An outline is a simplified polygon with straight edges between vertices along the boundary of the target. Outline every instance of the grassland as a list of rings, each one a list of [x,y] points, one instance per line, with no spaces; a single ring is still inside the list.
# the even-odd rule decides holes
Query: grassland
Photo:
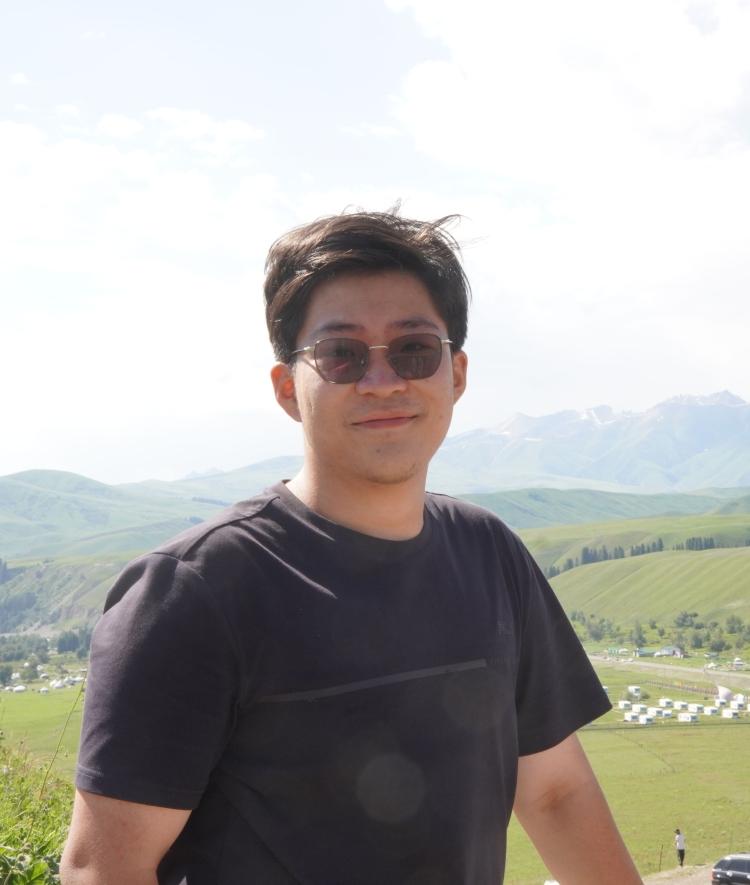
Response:
[[[49,762],[57,752],[53,767],[61,776],[72,778],[76,759],[80,732],[83,696],[78,685],[56,690],[43,695],[34,690],[16,694],[9,692],[0,692],[0,729],[4,734],[5,744],[21,750],[28,751],[41,761]]]
[[[722,620],[732,613],[746,620],[750,619],[750,547],[696,551],[668,551],[591,564],[562,573],[551,582],[566,611],[577,609],[611,619],[620,624],[630,624],[637,619],[672,620],[679,611],[698,611],[704,620]]]
[[[628,519],[579,525],[565,525],[521,531],[521,535],[540,566],[545,569],[553,564],[562,567],[566,559],[579,557],[583,546],[596,549],[606,545],[610,551],[618,545],[628,550],[633,545],[654,543],[661,537],[666,552],[674,546],[692,537],[714,537],[717,547],[743,547],[750,539],[750,513],[722,514],[710,514],[682,517],[666,516],[641,519]]]
[[[746,763],[750,741],[750,720],[689,725],[663,723],[646,727],[623,725],[621,713],[613,711],[593,726],[580,731],[580,737],[605,792],[621,832],[643,875],[675,866],[671,840],[674,828],[679,826],[687,835],[690,863],[709,863],[731,850],[750,850],[750,770]],[[538,885],[546,878],[546,870],[522,829],[513,818],[509,831],[507,885]],[[615,701],[630,682],[648,689],[648,674],[605,666],[596,669]],[[676,680],[670,695],[676,699],[696,700],[696,695],[680,691]],[[689,681],[708,684],[699,670]],[[669,689],[652,688],[652,697],[656,698]]]

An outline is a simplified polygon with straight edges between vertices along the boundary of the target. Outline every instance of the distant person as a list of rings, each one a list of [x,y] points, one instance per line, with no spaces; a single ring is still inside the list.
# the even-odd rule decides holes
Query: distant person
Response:
[[[428,465],[449,427],[453,406],[465,389],[468,285],[444,222],[411,221],[393,213],[349,213],[315,221],[280,238],[269,252],[265,290],[268,329],[278,361],[270,372],[276,400],[304,429],[305,461],[298,473],[136,560],[117,578],[94,634],[72,824],[60,874],[63,885],[353,885],[499,885],[504,875],[507,825],[513,808],[556,879],[578,885],[641,883],[574,731],[611,707],[555,595],[520,540],[492,514],[463,501],[424,492]]]
[[[674,842],[676,850],[678,862],[680,867],[684,866],[685,851],[686,847],[684,834],[683,834],[678,827],[675,831]]]

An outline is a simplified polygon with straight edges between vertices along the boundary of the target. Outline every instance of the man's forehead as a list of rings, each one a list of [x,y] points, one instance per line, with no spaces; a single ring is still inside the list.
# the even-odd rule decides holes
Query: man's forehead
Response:
[[[342,317],[328,320],[315,325],[310,331],[311,336],[319,337],[326,335],[354,335],[367,333],[370,329],[364,324]],[[430,317],[418,314],[383,323],[385,331],[404,332],[427,329],[437,332],[441,332],[440,326]]]

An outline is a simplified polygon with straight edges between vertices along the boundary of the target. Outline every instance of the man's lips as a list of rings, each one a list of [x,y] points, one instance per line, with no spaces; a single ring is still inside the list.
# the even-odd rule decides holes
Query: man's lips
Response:
[[[383,429],[401,427],[411,422],[416,416],[415,414],[406,412],[401,412],[397,413],[373,414],[356,420],[352,422],[353,426],[365,429]]]

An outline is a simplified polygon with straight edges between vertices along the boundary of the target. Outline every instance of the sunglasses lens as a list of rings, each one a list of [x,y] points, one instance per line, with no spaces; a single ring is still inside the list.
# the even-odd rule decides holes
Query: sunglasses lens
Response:
[[[391,341],[388,348],[388,361],[396,373],[405,380],[415,380],[428,378],[434,374],[439,367],[442,356],[442,342],[438,336],[428,333],[417,333],[398,337]]]
[[[314,360],[318,371],[325,380],[338,384],[354,383],[364,378],[370,358],[370,347],[360,339],[330,338],[317,341],[314,350]],[[438,336],[430,333],[416,333],[398,337],[390,342],[387,349],[387,359],[393,370],[404,380],[416,380],[430,377],[438,370],[442,356],[442,341]]]
[[[314,357],[317,368],[322,377],[329,382],[342,384],[355,382],[361,379],[365,374],[369,353],[366,343],[357,339],[335,338],[320,340],[315,346]]]

